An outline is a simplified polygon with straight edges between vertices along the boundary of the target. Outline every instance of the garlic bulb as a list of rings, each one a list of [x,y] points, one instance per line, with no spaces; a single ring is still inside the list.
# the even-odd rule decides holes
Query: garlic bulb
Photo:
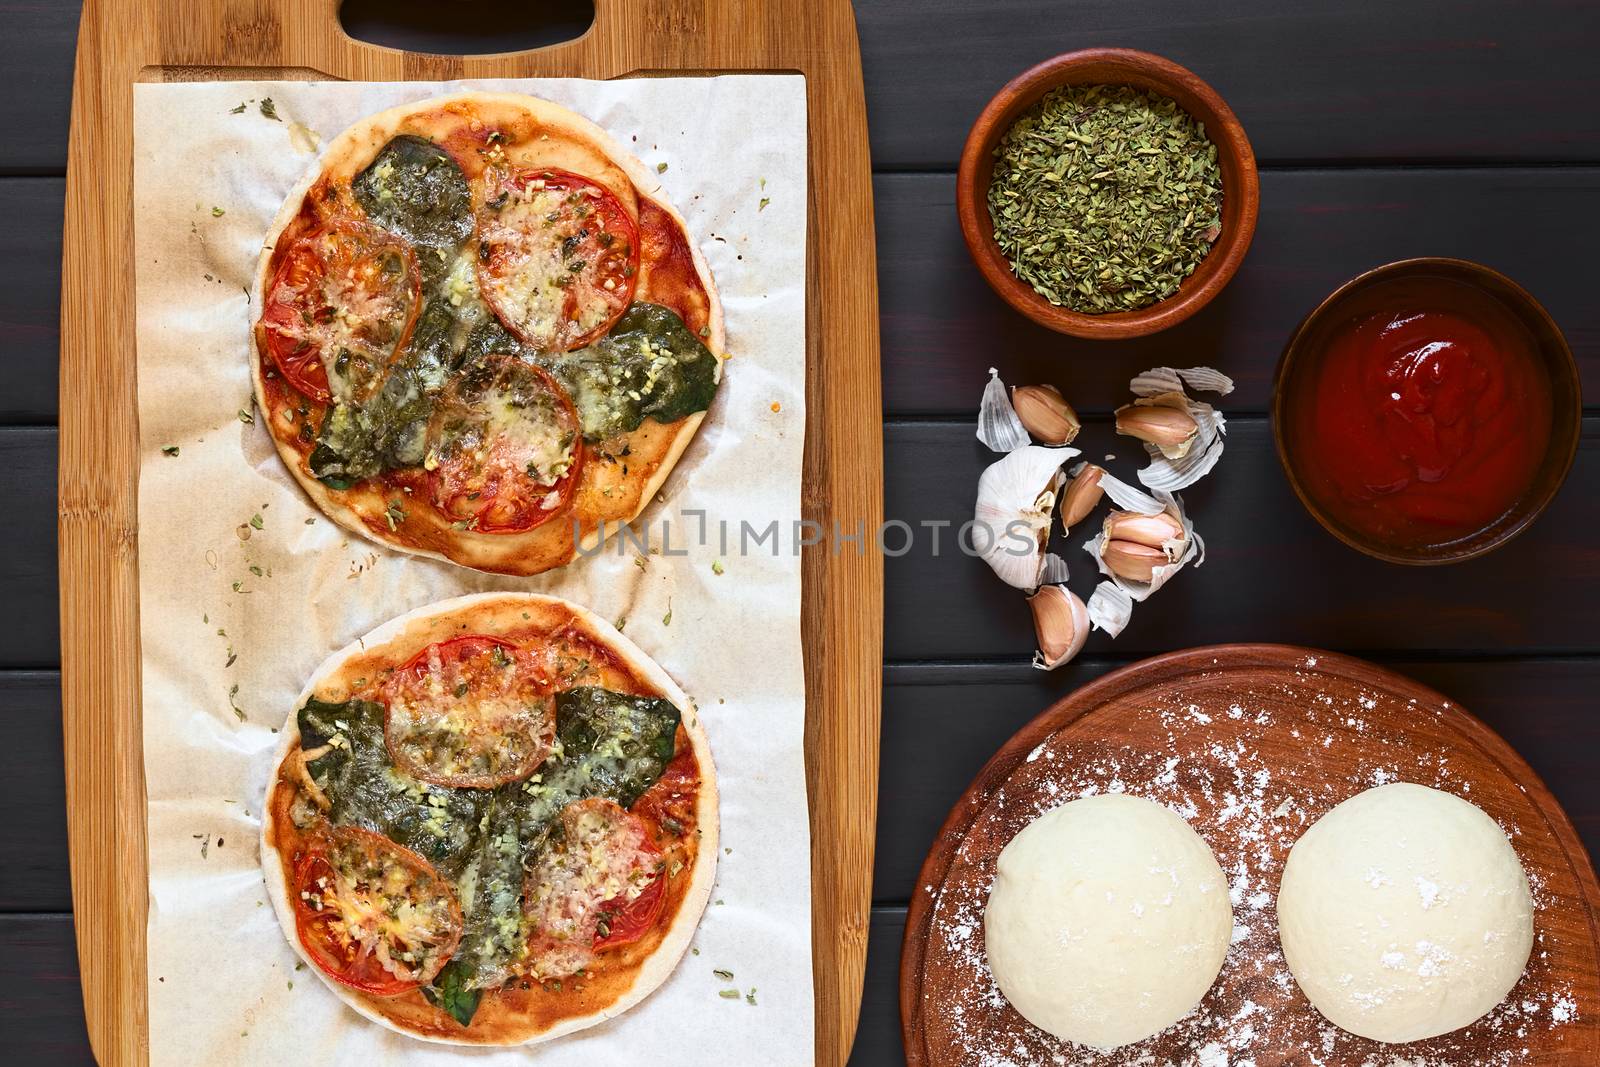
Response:
[[[1074,658],[1084,645],[1090,626],[1086,607],[1079,597],[1062,585],[1044,585],[1028,600],[1033,613],[1038,649],[1032,664],[1038,669],[1052,670]]]
[[[1150,489],[1173,493],[1197,482],[1215,466],[1223,450],[1224,418],[1211,405],[1188,397],[1187,389],[1227,394],[1233,390],[1233,380],[1210,368],[1200,367],[1177,369],[1158,366],[1131,379],[1130,388],[1138,400],[1117,411],[1117,431],[1140,438],[1152,461],[1138,472],[1138,480]]]
[[[1105,493],[1101,481],[1108,476],[1104,469],[1094,464],[1084,463],[1075,468],[1072,479],[1063,496],[1061,508],[1061,518],[1063,529],[1067,531],[1087,517],[1099,503]]]
[[[1027,445],[1013,451],[989,466],[980,477],[971,538],[971,544],[1002,580],[1016,588],[1032,591],[1040,585],[1044,563],[1044,546],[1048,540],[1051,517],[1064,476],[1061,468],[1065,461],[1079,454],[1077,449]]]
[[[1075,411],[1065,400],[1057,388],[1051,385],[1031,385],[1013,389],[1011,398],[1014,411],[1033,438],[1046,445],[1058,446],[1070,443],[1081,431],[1081,423]]]
[[[989,370],[991,377],[983,392],[979,412],[977,438],[993,451],[1007,453],[1030,443],[1027,431],[1008,397],[1005,385],[998,377],[998,371],[992,366]]]

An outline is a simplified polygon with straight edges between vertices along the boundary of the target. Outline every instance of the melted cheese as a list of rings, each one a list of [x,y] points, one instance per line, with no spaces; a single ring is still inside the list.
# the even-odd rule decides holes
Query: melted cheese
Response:
[[[409,289],[392,284],[394,279],[385,276],[381,251],[376,257],[351,264],[344,243],[350,239],[335,233],[323,233],[318,240],[317,255],[332,268],[314,278],[307,304],[331,309],[331,315],[289,316],[275,327],[284,337],[314,346],[320,354],[333,397],[338,401],[361,400],[382,382],[382,371],[391,360],[409,311]]]
[[[541,482],[552,483],[565,474],[573,459],[575,439],[549,395],[541,395],[533,404],[519,405],[505,392],[495,391],[481,401],[485,435],[504,456],[508,465],[521,468],[525,473]]]
[[[649,848],[644,823],[608,799],[592,798],[569,805],[562,813],[563,840],[547,849],[529,875],[526,906],[531,932],[524,968],[530,976],[542,980],[565,977],[587,967],[595,957],[593,946],[602,916],[637,898],[658,874],[659,854]]]
[[[506,203],[497,211],[487,214],[482,231],[482,242],[497,249],[498,257],[486,288],[507,323],[536,345],[561,333],[561,319],[567,293],[564,282],[571,277],[562,248],[568,229],[554,221],[564,217],[566,192],[546,189],[543,184],[535,179],[519,190],[508,190]]]
[[[511,357],[497,357],[501,362],[494,378],[475,387],[475,392],[453,396],[449,418],[437,419],[430,428],[430,447],[423,466],[438,473],[434,503],[451,518],[501,524],[519,509],[542,506],[547,512],[559,503],[561,494],[549,495],[575,462],[579,445],[576,420],[538,370]]]
[[[456,920],[449,891],[443,882],[408,866],[397,853],[383,847],[362,833],[335,834],[328,851],[328,868],[333,875],[319,877],[311,887],[302,887],[302,900],[315,912],[333,912],[327,919],[327,931],[369,951],[391,975],[406,981],[426,981],[441,965],[439,946],[454,944]]]
[[[414,773],[436,783],[487,787],[528,777],[543,760],[554,738],[554,708],[531,657],[496,647],[462,659],[441,658],[439,646],[430,646],[421,670],[397,673],[383,691],[388,708],[385,732],[390,751]],[[448,829],[444,797],[430,792],[427,798],[441,827],[435,835],[443,837]]]

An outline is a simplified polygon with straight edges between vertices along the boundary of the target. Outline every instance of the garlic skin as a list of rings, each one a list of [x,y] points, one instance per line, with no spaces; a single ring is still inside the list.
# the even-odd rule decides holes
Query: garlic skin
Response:
[[[1073,659],[1083,648],[1090,626],[1087,608],[1080,598],[1062,585],[1044,585],[1028,600],[1033,613],[1038,649],[1033,661],[1035,669],[1052,670]]]
[[[1064,532],[1070,532],[1071,527],[1076,525],[1088,516],[1100,502],[1104,495],[1103,479],[1107,478],[1107,471],[1094,464],[1084,463],[1075,469],[1072,479],[1063,495],[1061,507],[1061,520]]]
[[[1100,560],[1115,576],[1131,582],[1150,583],[1153,579],[1155,568],[1169,562],[1166,552],[1160,549],[1130,541],[1116,540],[1105,540],[1100,549]]]
[[[1040,584],[1063,584],[1069,579],[1070,573],[1067,563],[1063,558],[1056,554],[1047,552],[1044,556],[1040,574]]]
[[[1068,444],[1080,433],[1081,423],[1076,413],[1057,388],[1051,385],[1031,385],[1014,388],[1011,395],[1013,409],[1023,425],[1035,440],[1047,445],[1056,446]]]
[[[1007,453],[1030,443],[1027,430],[1008,399],[1007,390],[996,368],[990,367],[991,378],[984,388],[980,404],[977,431],[977,438],[993,451]]]
[[[1000,578],[1016,588],[1032,592],[1041,584],[1045,560],[1044,546],[1048,540],[1052,516],[1064,475],[1061,467],[1069,459],[1079,454],[1077,449],[1027,445],[1014,450],[985,469],[979,480],[971,543]]]
[[[1128,592],[1112,581],[1102,581],[1096,587],[1086,605],[1087,614],[1092,627],[1107,632],[1114,640],[1123,631],[1130,620],[1134,601]]]
[[[1143,399],[1118,409],[1115,414],[1115,429],[1118,434],[1134,437],[1156,447],[1167,459],[1181,459],[1187,455],[1199,432],[1198,422],[1185,410],[1186,401],[1181,394],[1164,394],[1155,398]]]
[[[1175,561],[1182,556],[1187,544],[1187,534],[1182,523],[1173,513],[1165,511],[1152,515],[1123,511],[1114,511],[1106,518],[1103,529],[1105,540],[1131,542],[1138,545],[1162,550],[1167,562]]]

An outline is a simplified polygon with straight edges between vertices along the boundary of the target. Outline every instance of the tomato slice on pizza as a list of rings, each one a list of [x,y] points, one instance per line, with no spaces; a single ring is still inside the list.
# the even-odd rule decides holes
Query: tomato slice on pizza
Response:
[[[351,988],[383,997],[400,995],[432,980],[449,960],[460,939],[463,926],[462,913],[451,885],[423,857],[377,833],[355,826],[337,826],[311,837],[294,869],[295,918],[298,937],[309,958],[332,979]]]
[[[577,413],[564,389],[545,370],[512,356],[496,354],[463,373],[441,401],[428,427],[427,471],[434,508],[462,528],[487,533],[513,533],[533,529],[561,512],[575,490],[584,455]]]
[[[665,834],[679,836],[692,819],[696,793],[699,785],[698,768],[691,751],[686,750],[677,753],[669,763],[660,777],[633,805],[631,812],[655,823]]]
[[[410,245],[383,229],[361,221],[345,220],[322,226],[300,237],[283,255],[265,296],[262,318],[266,349],[277,369],[294,389],[316,402],[362,400],[380,386],[389,367],[410,338],[420,309],[421,280],[416,257]]]
[[[664,909],[666,898],[666,881],[658,868],[634,898],[620,900],[616,898],[608,902],[613,908],[602,907],[594,942],[595,952],[619,947],[636,942],[655,926]]]
[[[661,852],[650,842],[646,823],[608,798],[592,797],[570,804],[561,813],[561,841],[548,849],[528,875],[525,906],[531,929],[524,968],[534,977],[543,980],[565,977],[587,967],[597,951],[637,941],[654,923],[664,905]]]
[[[383,685],[386,747],[396,766],[414,778],[439,785],[461,788],[488,789],[530,777],[550,752],[555,734],[554,706],[549,687],[532,655],[511,643],[492,637],[467,635],[428,645]]]
[[[497,169],[486,172],[477,215],[479,286],[487,303],[509,331],[540,352],[561,352],[579,348],[607,331],[631,303],[637,282],[640,252],[638,226],[620,201],[605,186],[576,174],[548,168],[507,172]]]

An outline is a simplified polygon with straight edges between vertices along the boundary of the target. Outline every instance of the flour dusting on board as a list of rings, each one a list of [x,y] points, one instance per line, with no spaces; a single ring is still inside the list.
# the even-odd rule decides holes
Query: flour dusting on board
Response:
[[[1390,1047],[1353,1036],[1329,1024],[1305,1001],[1285,963],[1278,940],[1274,897],[1289,848],[1323,813],[1362,789],[1405,780],[1469,796],[1472,788],[1452,768],[1441,710],[1377,690],[1337,699],[1319,687],[1316,658],[1306,657],[1292,680],[1241,692],[1234,682],[1225,699],[1213,693],[1227,672],[1203,673],[1185,687],[1185,700],[1133,710],[1137,737],[1163,739],[1134,748],[1086,736],[1071,723],[1030,752],[974,822],[952,861],[943,889],[924,884],[918,892],[935,895],[922,996],[938,1008],[924,1013],[923,1027],[932,1062],[977,1067],[1261,1067],[1285,1062],[1320,1067],[1505,1067],[1530,1061],[1531,1045],[1559,1044],[1581,1013],[1573,988],[1556,977],[1545,930],[1565,887],[1552,888],[1535,870],[1528,871],[1535,902],[1536,943],[1526,972],[1505,1002],[1469,1028],[1425,1042]],[[1231,945],[1218,982],[1196,1010],[1154,1039],[1105,1053],[1061,1041],[1028,1024],[1008,1005],[985,964],[983,917],[998,851],[1028,822],[1061,803],[1102,792],[1126,792],[1156,800],[1182,815],[1212,847],[1229,880],[1235,923]],[[1303,775],[1294,760],[1262,757],[1261,742],[1270,736],[1277,746],[1299,746],[1339,768],[1324,781]],[[1517,845],[1524,830],[1506,811],[1535,816],[1526,799],[1509,787],[1500,804],[1478,796]],[[1439,743],[1423,745],[1394,731],[1394,717]],[[1425,901],[1439,889],[1424,882],[1415,888]]]

